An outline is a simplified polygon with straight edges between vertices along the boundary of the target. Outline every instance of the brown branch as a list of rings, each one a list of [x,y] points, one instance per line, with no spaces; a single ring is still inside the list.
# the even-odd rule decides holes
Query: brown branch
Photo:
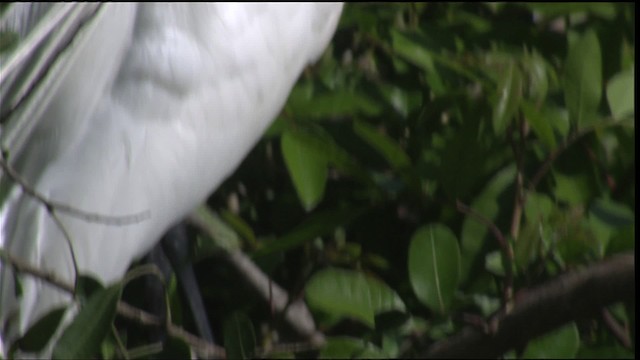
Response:
[[[290,299],[287,291],[274,282],[244,253],[240,250],[231,252],[223,251],[219,254],[221,259],[229,264],[257,294],[262,300],[272,308],[272,311],[280,315],[282,320],[297,334],[311,343],[317,345],[324,343],[324,335],[316,329],[314,320],[308,308],[302,299]],[[213,238],[218,237],[210,228],[190,215],[188,218],[190,223],[209,236]]]
[[[487,334],[473,327],[465,327],[459,334],[435,344],[417,356],[431,358],[495,358],[516,347],[523,346],[529,341],[569,322],[586,318],[598,317],[602,308],[617,302],[628,300],[635,301],[635,254],[624,254],[615,256],[584,269],[562,275],[555,279],[531,289],[525,290],[516,297],[514,307],[508,315],[502,312],[495,315],[489,321],[491,332]]]

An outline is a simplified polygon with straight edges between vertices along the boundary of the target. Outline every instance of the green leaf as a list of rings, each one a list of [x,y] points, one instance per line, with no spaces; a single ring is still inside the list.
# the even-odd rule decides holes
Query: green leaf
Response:
[[[440,77],[439,72],[435,65],[434,59],[431,51],[430,51],[424,46],[408,36],[408,34],[403,34],[392,29],[391,33],[393,49],[403,58],[413,64],[424,70],[427,81],[433,92],[437,95],[445,94],[446,90],[443,81]]]
[[[373,116],[379,115],[382,110],[380,104],[370,98],[362,92],[355,92],[343,88],[322,94],[314,93],[312,87],[305,88],[297,87],[292,92],[287,106],[290,111],[298,118],[321,119],[352,116],[356,115]]]
[[[564,92],[566,105],[569,110],[571,123],[581,127],[591,124],[597,117],[596,112],[601,100],[602,92],[602,56],[599,42],[595,31],[591,30],[586,32],[583,36],[577,36],[574,41],[570,41],[567,59],[566,58],[564,77]]]
[[[283,156],[288,170],[300,200],[305,210],[309,211],[315,207],[323,197],[327,179],[327,161],[323,153],[317,153],[317,148],[309,145],[303,136],[299,136],[296,132],[287,131],[282,135],[281,145]]]
[[[24,336],[18,340],[14,346],[23,351],[30,352],[39,352],[43,350],[58,328],[64,314],[67,309],[65,306],[61,308],[58,308],[51,311],[41,318],[32,326],[30,328]]]
[[[554,194],[558,200],[564,201],[571,205],[576,205],[585,203],[589,198],[590,194],[588,181],[584,175],[565,175],[556,171],[553,174],[556,185],[554,190]]]
[[[619,120],[635,113],[635,95],[634,90],[635,78],[634,69],[632,68],[619,73],[612,78],[607,85],[606,94],[610,109],[614,118]]]
[[[485,260],[485,269],[489,272],[495,275],[500,276],[505,276],[505,271],[502,253],[496,250],[491,252],[486,255]]]
[[[488,183],[476,199],[472,202],[471,207],[474,211],[480,213],[486,218],[493,221],[499,212],[500,208],[497,200],[506,189],[510,185],[515,181],[516,169],[515,165],[510,165],[499,171]],[[472,265],[483,246],[488,232],[487,226],[481,223],[472,216],[467,216],[463,223],[461,234],[462,260],[462,274],[461,279],[466,280]]]
[[[446,227],[439,224],[424,226],[417,230],[412,237],[409,252],[409,262],[408,260],[410,282],[415,293],[420,301],[433,310],[442,314],[446,313],[451,303],[459,281],[460,253],[456,236]]]
[[[523,81],[522,74],[514,60],[508,62],[507,68],[498,79],[497,94],[496,102],[494,104],[494,108],[492,120],[493,128],[496,135],[501,136],[505,132],[507,127],[513,119],[519,107],[522,97],[522,91]]]
[[[409,158],[402,148],[397,143],[387,136],[379,132],[373,126],[361,121],[357,121],[353,124],[355,133],[381,154],[394,169],[402,169],[410,166],[411,162]]]
[[[346,224],[358,216],[363,212],[363,208],[335,208],[316,213],[312,215],[300,225],[295,228],[285,235],[278,238],[267,243],[261,248],[252,254],[253,258],[261,257],[273,253],[286,251],[302,245],[302,244],[315,238],[334,231],[336,227]]]
[[[529,359],[566,358],[574,358],[578,351],[580,339],[577,327],[575,323],[571,323],[561,328],[555,330],[529,342],[521,358]]]
[[[67,359],[84,358],[88,358],[99,352],[101,343],[110,330],[116,312],[117,304],[121,294],[122,286],[119,282],[104,289],[97,291],[91,296],[70,325],[65,330],[56,345],[53,351],[53,358]]]
[[[526,269],[541,253],[544,248],[545,240],[552,237],[553,230],[549,225],[548,219],[552,216],[555,206],[552,200],[546,195],[532,192],[526,194],[527,198],[524,210],[526,222],[514,244],[514,254],[516,266],[521,269]]]
[[[551,150],[555,149],[557,145],[555,136],[552,124],[554,120],[545,107],[540,110],[536,108],[530,103],[522,101],[521,108],[526,119],[535,133],[546,146]]]
[[[524,210],[525,216],[528,222],[545,221],[548,219],[555,207],[553,201],[546,195],[534,192],[528,192],[526,195],[527,199]]]
[[[306,152],[312,155],[317,162],[323,161],[325,164],[329,164],[333,166],[342,173],[350,175],[362,182],[368,184],[371,182],[368,171],[358,164],[349,153],[335,143],[332,137],[321,127],[308,124],[296,123],[294,128],[292,125],[286,132],[295,133],[295,144],[303,144]]]
[[[230,211],[222,209],[224,210],[220,210],[220,217],[238,234],[243,238],[249,242],[252,246],[256,246],[257,243],[256,236],[251,227],[243,218],[237,215]]]
[[[543,57],[535,50],[530,54],[526,53],[522,61],[523,72],[527,77],[528,89],[527,94],[530,101],[537,105],[542,104],[546,98],[549,89],[548,66]]]
[[[389,357],[380,349],[374,345],[361,339],[346,337],[333,337],[328,339],[325,345],[320,352],[319,357],[321,359],[385,359]]]
[[[349,317],[357,319],[373,329],[375,325],[375,315],[381,312],[391,310],[405,310],[405,305],[397,294],[383,282],[360,272],[333,268],[329,268],[320,271],[313,275],[307,285],[305,295],[310,308],[338,317]]]
[[[223,325],[224,343],[226,354],[226,358],[231,359],[249,359],[255,357],[256,342],[254,330],[251,320],[243,313],[239,312],[235,312],[226,318]]]
[[[590,213],[611,226],[620,227],[635,224],[635,218],[633,210],[624,205],[608,199],[598,199],[590,206]]]

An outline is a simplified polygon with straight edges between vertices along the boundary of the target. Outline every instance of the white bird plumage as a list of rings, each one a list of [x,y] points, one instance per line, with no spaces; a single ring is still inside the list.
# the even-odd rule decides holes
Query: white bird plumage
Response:
[[[274,4],[214,4],[14,4],[1,16],[0,29],[17,32],[23,44],[9,57],[1,58],[0,107],[3,113],[18,104],[0,130],[1,147],[9,151],[9,164],[39,193],[52,200],[91,213],[119,216],[147,213],[148,218],[123,227],[88,221],[62,213],[57,213],[70,236],[79,271],[108,283],[121,278],[131,262],[146,253],[169,227],[181,220],[232,172],[280,110],[301,70],[320,56],[335,31],[343,5],[334,3]],[[4,174],[0,174],[0,187],[10,190],[0,214],[0,247],[7,253],[70,283],[75,276],[70,249],[63,235],[42,204],[27,195]],[[23,333],[34,321],[55,306],[69,301],[69,297],[35,278],[21,275],[22,297],[15,297],[12,269],[0,263],[0,338],[10,340]],[[45,70],[42,80],[37,74]]]

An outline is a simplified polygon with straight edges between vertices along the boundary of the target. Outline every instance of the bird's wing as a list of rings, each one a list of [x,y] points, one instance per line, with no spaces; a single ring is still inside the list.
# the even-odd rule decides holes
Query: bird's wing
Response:
[[[114,79],[131,39],[137,4],[60,3],[48,4],[14,3],[0,15],[0,32],[12,35],[17,39],[17,47],[0,55],[0,145],[4,160],[33,188],[57,156],[67,147],[76,141],[91,118],[99,101]],[[35,266],[44,258],[54,254],[44,254],[48,240],[45,211],[42,205],[30,199],[4,171],[0,171],[0,248]],[[18,304],[13,287],[13,276],[7,265],[0,262],[0,337],[6,336],[19,327],[23,329],[30,316],[17,316],[21,319],[12,326],[2,323],[19,311],[27,314],[33,306],[47,307],[60,302],[61,296],[41,297],[33,290]],[[42,286],[30,281],[24,284],[27,290]]]
[[[56,201],[88,212],[111,215],[126,215],[148,210],[151,216],[130,226],[110,226],[104,223],[93,223],[65,214],[58,214],[70,236],[68,241],[40,203],[16,191],[0,215],[3,237],[0,247],[65,281],[72,281],[76,275],[68,248],[72,244],[80,273],[93,275],[104,282],[114,282],[122,276],[131,262],[148,251],[164,232],[200,203],[235,169],[282,107],[298,76],[305,66],[319,57],[335,31],[342,5],[299,3],[275,4],[218,3],[168,4],[140,4],[105,4],[84,13],[90,20],[75,33],[70,30],[72,40],[62,52],[51,51],[49,56],[57,57],[41,83],[27,64],[19,73],[29,74],[7,84],[7,89],[21,89],[24,77],[40,83],[24,108],[11,115],[2,146],[8,147],[11,165],[41,193]],[[12,309],[19,313],[11,322],[12,333],[0,334],[10,338],[24,332],[37,317],[68,299],[41,282],[23,276],[22,299],[17,300],[13,294],[13,273],[0,268],[0,326]],[[19,90],[7,90],[12,98],[20,99]],[[39,46],[56,48],[45,41]],[[83,16],[78,16],[76,24],[82,24]],[[40,28],[37,22],[25,27]]]
[[[54,130],[59,134],[66,134],[57,144],[67,143],[93,111],[99,98],[108,84],[113,79],[130,39],[135,12],[135,5],[122,5],[87,3],[13,3],[0,17],[0,31],[11,33],[17,37],[17,48],[5,55],[0,55],[0,148],[18,163],[25,146],[32,146],[33,132]],[[70,91],[76,97],[71,112],[66,110]],[[43,167],[45,163],[32,163],[31,168]],[[43,153],[50,153],[56,150],[43,147]],[[31,169],[19,169],[28,177]]]

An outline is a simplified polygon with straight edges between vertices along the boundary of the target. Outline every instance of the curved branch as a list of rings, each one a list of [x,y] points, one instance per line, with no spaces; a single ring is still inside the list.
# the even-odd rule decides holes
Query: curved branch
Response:
[[[526,342],[574,320],[592,317],[597,317],[603,307],[624,300],[635,300],[635,254],[625,254],[616,256],[581,270],[565,274],[534,288],[523,291],[516,295],[514,307],[509,314],[499,313],[489,320],[490,333],[485,333],[473,327],[466,327],[459,334],[435,344],[417,356],[431,358],[496,358],[514,347],[526,344]]]

